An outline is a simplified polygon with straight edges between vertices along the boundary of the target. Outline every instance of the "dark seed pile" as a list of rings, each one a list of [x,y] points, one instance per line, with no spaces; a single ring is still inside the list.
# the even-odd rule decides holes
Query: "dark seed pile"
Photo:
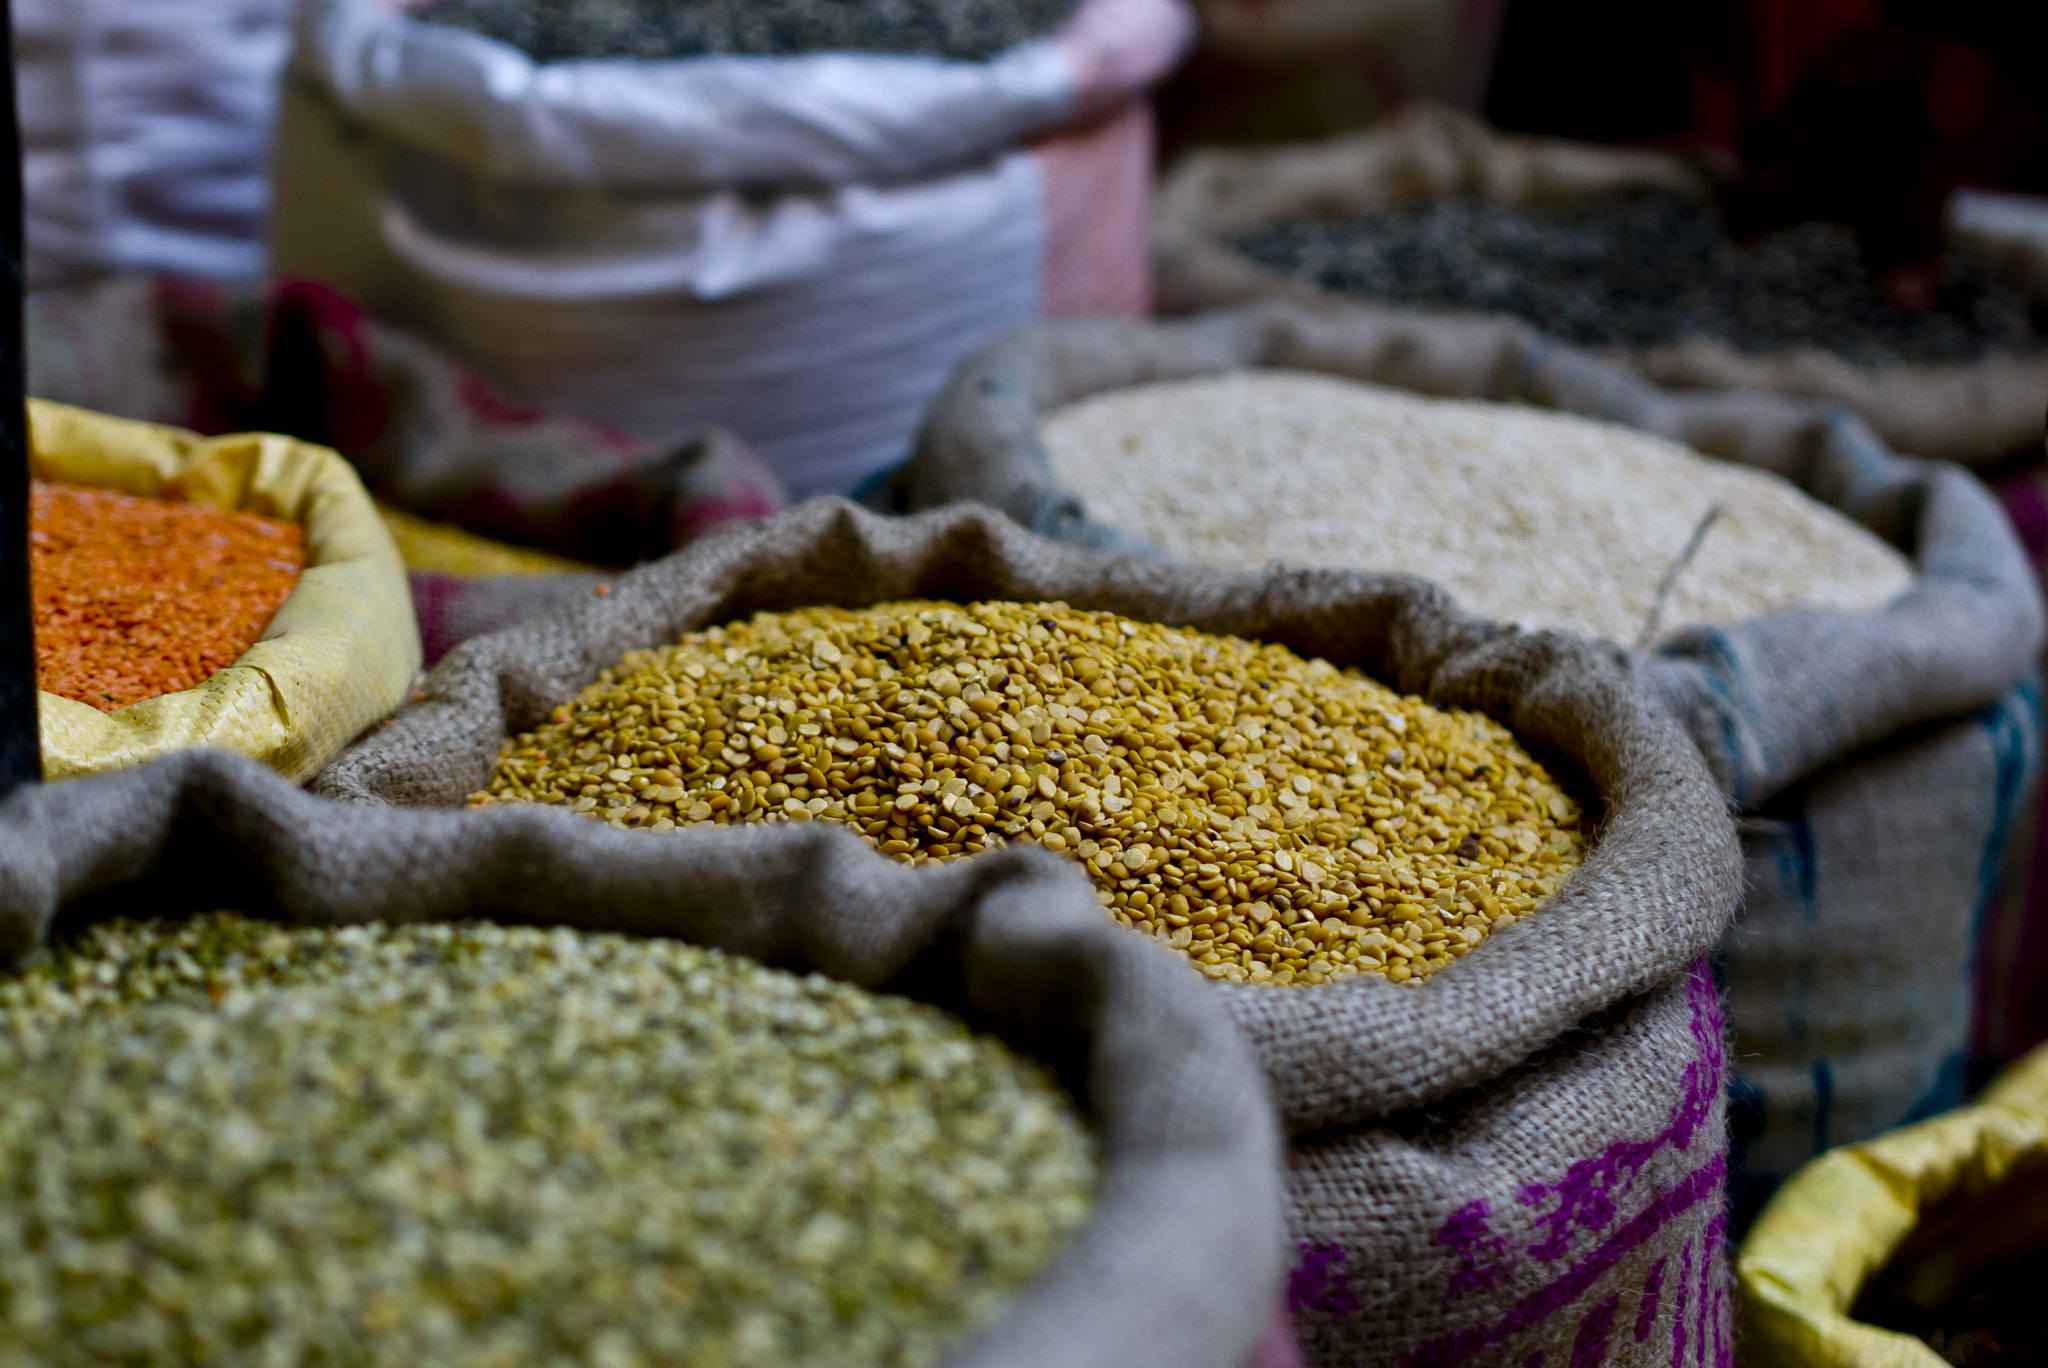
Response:
[[[1677,197],[1653,194],[1599,199],[1544,209],[1515,208],[1469,200],[1447,200],[1409,211],[1336,220],[1284,221],[1235,240],[1234,247],[1261,265],[1326,289],[1400,305],[1503,313],[1521,317],[1562,340],[1589,347],[1643,348],[1708,336],[1750,353],[1813,345],[1864,365],[1972,360],[1992,351],[2025,351],[2039,344],[2026,297],[1994,280],[1981,262],[1958,253],[1946,260],[1937,293],[1925,312],[1907,314],[1884,299],[1861,261],[1853,231],[1839,225],[1809,223],[1742,245],[1730,239],[1717,213]]]
[[[2042,1289],[2048,1282],[2048,1252],[2035,1252],[1978,1270],[1932,1311],[1922,1310],[1903,1298],[1883,1300],[1874,1306],[1857,1306],[1856,1318],[1914,1335],[1955,1368],[2035,1368],[2048,1360],[2048,1311],[2043,1308]]]
[[[1074,10],[1077,0],[433,0],[415,15],[421,20],[470,30],[512,45],[541,62],[607,58],[662,59],[706,55],[782,56],[827,51],[916,54],[959,60],[985,60],[1009,47],[1050,33]]]

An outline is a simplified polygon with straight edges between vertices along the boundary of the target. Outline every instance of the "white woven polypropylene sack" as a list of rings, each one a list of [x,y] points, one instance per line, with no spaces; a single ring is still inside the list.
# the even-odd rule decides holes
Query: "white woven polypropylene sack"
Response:
[[[14,0],[12,13],[26,208],[26,284],[36,290],[123,272],[158,271],[217,276],[255,275],[262,269],[261,224],[268,198],[265,165],[279,73],[287,56],[290,0],[153,0],[125,5],[87,0]]]
[[[473,33],[421,23],[378,0],[307,0],[281,118],[273,244],[280,271],[322,279],[452,351],[539,407],[586,416],[654,440],[709,421],[741,433],[796,496],[849,491],[904,456],[924,408],[958,360],[1003,331],[1046,315],[1144,312],[1149,304],[1150,84],[1172,67],[1193,33],[1183,0],[1086,0],[1059,32],[977,63],[863,53],[537,63],[511,47]]]

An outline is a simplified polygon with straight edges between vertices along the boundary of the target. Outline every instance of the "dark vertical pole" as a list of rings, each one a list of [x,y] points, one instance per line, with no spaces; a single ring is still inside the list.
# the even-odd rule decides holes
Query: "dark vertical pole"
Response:
[[[0,109],[0,796],[41,778],[33,614],[29,577],[29,472],[23,320],[24,274],[22,169],[14,75],[10,0],[0,0]]]

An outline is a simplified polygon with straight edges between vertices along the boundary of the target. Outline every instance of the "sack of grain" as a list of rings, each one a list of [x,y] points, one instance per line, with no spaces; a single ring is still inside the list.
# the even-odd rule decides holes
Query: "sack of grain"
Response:
[[[1413,580],[1344,571],[1246,573],[1114,558],[1034,538],[986,509],[950,508],[898,521],[820,500],[748,528],[728,529],[614,582],[611,593],[456,649],[430,677],[423,696],[319,776],[315,790],[335,797],[445,806],[477,794],[565,803],[625,826],[804,815],[857,823],[884,849],[913,860],[991,844],[1028,820],[1087,861],[1109,915],[1191,955],[1189,926],[1232,925],[1236,960],[1197,956],[1212,978],[1255,978],[1302,935],[1325,952],[1291,979],[1214,986],[1255,1046],[1288,1129],[1303,1136],[1289,1210],[1297,1250],[1289,1303],[1314,1362],[1390,1364],[1421,1353],[1506,1365],[1610,1336],[1620,1361],[1667,1361],[1676,1342],[1691,1365],[1728,1342],[1721,1242],[1723,1052],[1717,1004],[1703,965],[1737,900],[1734,834],[1696,752],[1603,650],[1556,635],[1507,633],[1451,612],[1440,592]],[[1469,778],[1509,770],[1498,722],[1556,761],[1557,783],[1601,801],[1599,837],[1562,890],[1530,915],[1487,917],[1459,871],[1500,871],[1507,836],[1531,854],[1575,800],[1522,783],[1515,825],[1441,832],[1419,819],[1448,811],[1449,788],[1417,808],[1383,793],[1369,831],[1346,819],[1347,801],[1406,761],[1403,793],[1421,795],[1442,744]],[[1443,874],[1383,903],[1284,852],[1306,833],[1343,848],[1438,861]],[[1296,651],[1427,697],[1380,704],[1390,720],[1353,723],[1371,757],[1304,750],[1353,678],[1291,656]],[[859,615],[707,627],[812,604],[883,614],[903,670],[883,673]],[[1035,672],[981,660],[968,641],[1017,632],[1041,645]],[[1178,665],[1235,654],[1169,717],[1158,686]],[[603,760],[572,787],[549,769],[557,734]],[[899,680],[901,722],[867,710],[875,678]],[[887,808],[837,796],[846,784],[885,787]],[[979,604],[972,609],[875,607],[911,597]],[[1140,816],[1148,849],[1112,838]],[[716,802],[682,802],[709,773]],[[1224,633],[1265,643],[1249,648],[1189,634]],[[1158,775],[1119,789],[1100,774]],[[1423,970],[1391,983],[1397,958]],[[789,678],[748,686],[772,665]],[[689,656],[663,651],[692,632]],[[1041,604],[1042,622],[1006,605]],[[1399,735],[1417,755],[1386,753]],[[1187,848],[1217,851],[1205,869]]]
[[[331,451],[265,433],[211,438],[30,400],[31,473],[52,484],[38,497],[66,526],[38,528],[34,540],[43,773],[52,780],[120,768],[193,746],[220,745],[258,759],[297,781],[306,778],[399,702],[420,666],[420,648],[403,567],[370,499],[346,463]],[[195,524],[228,511],[251,516],[232,542],[223,526]]]
[[[289,51],[290,0],[157,0],[145,6],[103,6],[84,0],[18,0],[10,8],[20,124],[25,239],[23,286],[38,290],[134,271],[174,271],[206,276],[252,276],[263,269],[262,222],[270,199],[265,168],[279,79]]]
[[[1381,129],[1320,143],[1188,153],[1161,187],[1155,238],[1160,307],[1175,313],[1272,297],[1324,302],[1362,295],[1381,304],[1518,315],[1564,342],[1596,348],[1658,382],[1681,388],[1753,388],[1844,403],[1897,451],[1967,463],[1990,461],[2040,445],[2048,350],[2031,325],[2031,288],[2022,277],[2007,285],[1990,259],[1957,253],[1931,307],[1917,318],[1889,305],[1865,276],[1852,234],[1840,227],[1812,224],[1736,250],[1708,211],[1685,202],[1707,200],[1712,186],[1695,168],[1663,154],[1497,134],[1461,113],[1423,106]]]
[[[604,564],[627,564],[664,553],[719,522],[760,516],[783,506],[787,497],[757,455],[729,432],[707,427],[644,443],[602,424],[518,405],[478,373],[401,330],[379,324],[335,290],[304,280],[215,282],[169,277],[129,277],[33,296],[24,312],[29,388],[38,397],[211,434],[255,429],[288,434],[339,450],[375,493],[415,512],[490,536]]]
[[[303,9],[281,122],[273,244],[277,269],[331,284],[493,377],[525,403],[606,423],[653,440],[715,422],[752,443],[794,497],[848,491],[903,457],[923,408],[958,359],[1001,332],[1039,317],[1148,311],[1151,126],[1145,91],[1177,61],[1193,30],[1183,0],[1046,0],[1028,7],[964,0],[906,8],[869,4],[567,6],[443,0],[408,14],[376,0],[317,0]]]
[[[17,963],[51,936],[118,916],[234,906],[307,929],[288,934],[204,918],[193,931],[115,926],[19,981],[1,977],[0,1064],[23,1117],[57,1107],[65,1154],[37,1168],[44,1192],[116,1189],[105,1229],[97,1202],[45,1203],[33,1218],[122,1258],[64,1265],[62,1297],[44,1296],[51,1256],[9,1241],[8,1338],[99,1349],[184,1344],[199,1361],[257,1339],[289,1358],[313,1335],[340,1334],[369,1361],[477,1364],[549,1353],[597,1362],[888,1362],[1239,1368],[1268,1323],[1280,1270],[1278,1143],[1257,1069],[1217,1003],[1166,955],[1105,925],[1078,874],[1042,851],[1012,850],[950,868],[906,871],[823,825],[649,840],[549,812],[420,813],[325,803],[233,756],[195,751],[114,776],[21,791],[0,810],[0,947]],[[1046,1096],[1006,1119],[1004,1095],[1047,1090],[934,1011],[747,965],[776,964],[933,1003],[1048,1063],[1085,1104],[1101,1169],[1078,1222],[1070,1113]],[[674,1154],[667,1133],[704,1096],[731,1098],[704,1145]],[[689,1172],[613,1181],[652,1154],[710,1176],[692,1191]],[[960,1222],[913,1239],[879,1225],[949,1212]],[[909,1186],[899,1167],[948,1139],[982,1166],[934,1154]],[[986,1113],[928,1134],[942,1099]],[[804,1168],[866,1129],[878,1131],[869,1150]],[[555,931],[428,926],[481,916]],[[37,1154],[37,1137],[9,1123],[0,1148]],[[1044,1200],[1035,1213],[1002,1207],[1009,1186]],[[718,1077],[746,1049],[760,1066],[745,1080]],[[900,1048],[938,1032],[929,1059],[899,1059]],[[1052,1138],[1025,1171],[1030,1135]],[[769,1191],[746,1174],[792,1177]]]
[[[1843,411],[1766,394],[1661,392],[1618,366],[1547,344],[1522,324],[1274,302],[1153,326],[1108,323],[1045,325],[991,348],[962,370],[936,407],[903,484],[918,506],[974,498],[1059,537],[1103,540],[1101,513],[1181,559],[1231,565],[1353,565],[1430,575],[1483,614],[1612,638],[1636,649],[1631,669],[1678,717],[1745,818],[1748,901],[1720,956],[1736,1033],[1743,1213],[1816,1149],[1870,1135],[1956,1098],[1964,1070],[1974,938],[2017,812],[2040,767],[2040,693],[2028,673],[2043,634],[2040,592],[1996,502],[1965,472],[1900,459]],[[1260,365],[1322,374],[1222,375]]]
[[[1738,1263],[1745,1362],[1763,1368],[1940,1368],[1953,1364],[2027,1364],[2048,1353],[2040,1290],[2048,1228],[2042,1186],[2048,1155],[2048,1054],[2038,1050],[2010,1067],[1973,1105],[1822,1156],[1787,1182],[1743,1244]]]

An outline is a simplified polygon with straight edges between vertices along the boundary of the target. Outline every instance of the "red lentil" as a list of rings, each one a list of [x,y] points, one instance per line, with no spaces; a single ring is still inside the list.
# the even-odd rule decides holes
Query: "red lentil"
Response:
[[[236,660],[259,636],[291,591],[304,564],[303,529],[293,522],[242,512],[131,496],[101,489],[37,482],[32,490],[31,551],[39,688],[109,712],[154,696],[193,687]]]

